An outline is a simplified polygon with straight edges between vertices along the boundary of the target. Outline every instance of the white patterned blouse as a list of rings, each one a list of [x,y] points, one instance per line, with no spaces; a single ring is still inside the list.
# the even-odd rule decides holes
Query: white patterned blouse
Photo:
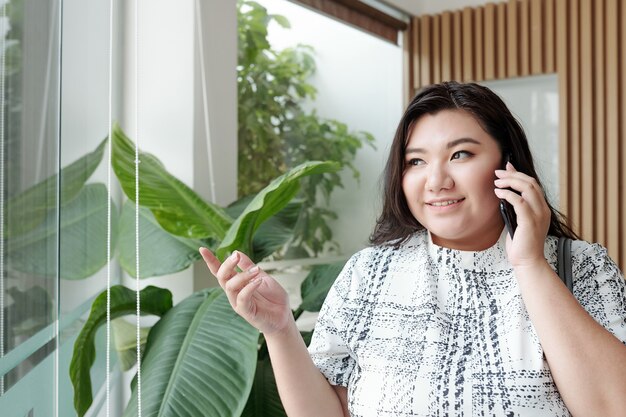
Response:
[[[515,278],[505,252],[505,231],[494,246],[484,251],[468,252],[444,248],[433,244],[427,231],[419,231],[400,247],[380,246],[363,249],[350,259],[332,287],[320,312],[309,351],[314,362],[331,384],[347,386],[349,409],[352,417],[457,416],[570,416],[556,388],[536,333],[527,313]],[[582,306],[602,325],[626,343],[626,287],[622,274],[602,246],[576,240],[572,245],[574,293]],[[547,237],[545,244],[545,256],[556,271],[556,237]]]

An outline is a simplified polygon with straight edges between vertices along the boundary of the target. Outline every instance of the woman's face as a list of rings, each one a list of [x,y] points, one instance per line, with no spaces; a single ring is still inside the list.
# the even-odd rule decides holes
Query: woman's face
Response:
[[[469,113],[461,110],[444,110],[432,115],[428,114],[419,118],[411,131],[405,153],[405,167],[402,186],[411,213],[431,234],[433,242],[437,245],[461,250],[483,250],[493,245],[501,234],[503,223],[499,210],[499,200],[494,193],[495,170],[500,168],[502,157],[498,144]]]

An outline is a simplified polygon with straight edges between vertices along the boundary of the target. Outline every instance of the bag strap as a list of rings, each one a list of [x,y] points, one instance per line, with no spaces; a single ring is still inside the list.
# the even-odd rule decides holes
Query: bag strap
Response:
[[[563,236],[559,238],[557,250],[557,266],[558,274],[561,279],[568,289],[573,293],[572,259],[571,256],[571,244],[572,240],[569,238]]]

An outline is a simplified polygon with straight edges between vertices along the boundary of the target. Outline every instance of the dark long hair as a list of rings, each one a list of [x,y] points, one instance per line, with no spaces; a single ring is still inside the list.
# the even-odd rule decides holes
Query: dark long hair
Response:
[[[541,183],[535,168],[527,139],[522,127],[499,96],[486,87],[473,83],[463,84],[451,81],[425,87],[412,99],[400,121],[393,140],[383,176],[383,207],[369,242],[375,245],[393,241],[397,244],[402,243],[414,232],[424,228],[415,218],[410,211],[402,187],[402,181],[405,168],[405,151],[412,128],[418,119],[426,114],[434,114],[443,110],[463,110],[471,114],[486,132],[496,140],[503,155],[511,154],[515,169],[534,178],[540,186]],[[576,239],[576,235],[567,224],[566,218],[548,203],[551,213],[551,221],[548,234],[559,237],[564,236]]]

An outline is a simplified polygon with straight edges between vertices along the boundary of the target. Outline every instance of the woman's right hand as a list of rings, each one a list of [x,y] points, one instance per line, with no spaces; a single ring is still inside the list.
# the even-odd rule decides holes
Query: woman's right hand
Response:
[[[249,323],[266,335],[287,330],[293,318],[286,291],[273,278],[258,267],[243,253],[235,251],[222,263],[207,248],[200,248],[200,253],[212,274],[216,277],[220,285],[224,290],[233,309]],[[238,266],[242,272],[237,272]]]

